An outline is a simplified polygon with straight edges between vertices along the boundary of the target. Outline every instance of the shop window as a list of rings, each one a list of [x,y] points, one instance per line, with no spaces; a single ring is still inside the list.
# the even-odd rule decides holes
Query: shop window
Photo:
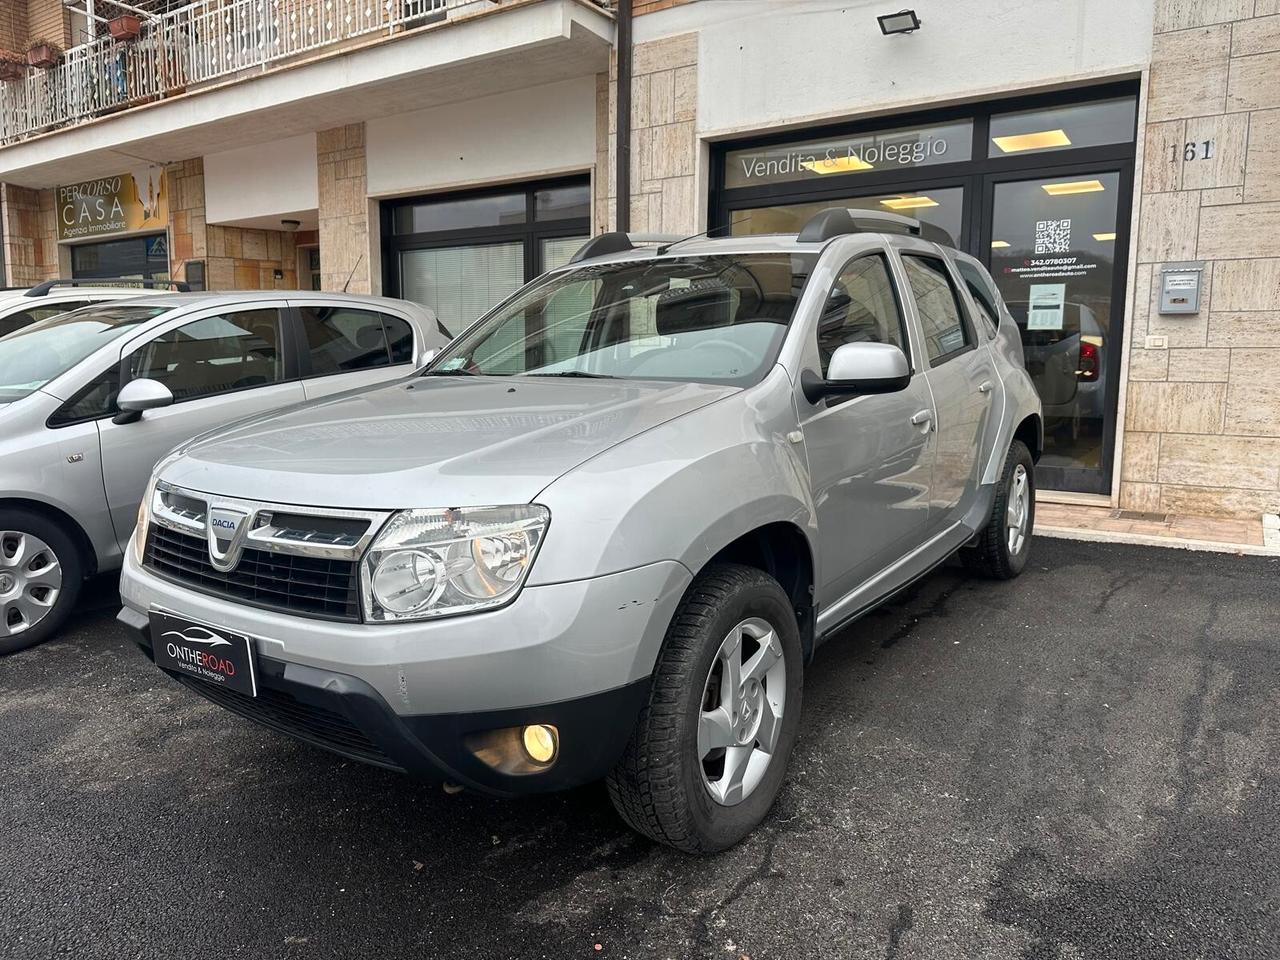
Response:
[[[884,257],[879,255],[869,255],[853,260],[842,269],[829,294],[819,321],[817,337],[823,377],[827,375],[831,358],[838,347],[845,344],[865,342],[893,344],[906,351],[907,347],[897,302]]]
[[[539,221],[590,218],[591,191],[588,183],[548,187],[535,191],[534,198],[535,219]]]
[[[957,294],[943,262],[937,258],[904,254],[903,260],[924,336],[927,354],[931,364],[935,366],[973,345],[973,339],[963,321]]]
[[[310,362],[311,376],[325,376],[387,366],[393,363],[409,362],[412,358],[412,331],[404,321],[375,312],[342,307],[304,306],[299,311]],[[389,344],[389,333],[395,337],[396,347],[394,354],[403,358],[395,360]]]
[[[731,233],[736,236],[776,233],[797,233],[809,219],[828,208],[837,207],[897,213],[939,226],[954,238],[962,237],[965,190],[960,186],[923,190],[901,190],[858,197],[840,197],[818,201],[778,204],[740,210],[732,212]]]
[[[394,217],[395,234],[414,234],[523,224],[526,220],[526,194],[522,191],[510,193],[458,199],[444,199],[427,201],[397,207]]]
[[[151,378],[169,387],[178,403],[232,391],[283,382],[284,374],[280,316],[276,309],[237,312],[196,320],[160,336],[133,354],[130,360],[130,378]]]
[[[429,306],[449,330],[459,331],[517,290],[525,281],[524,247],[521,242],[420,249],[404,251],[400,256],[401,294],[403,298]]]
[[[1133,142],[1136,128],[1136,97],[1123,97],[1114,99],[1035,110],[1025,110],[993,115],[990,122],[990,138],[987,155],[993,158]]]

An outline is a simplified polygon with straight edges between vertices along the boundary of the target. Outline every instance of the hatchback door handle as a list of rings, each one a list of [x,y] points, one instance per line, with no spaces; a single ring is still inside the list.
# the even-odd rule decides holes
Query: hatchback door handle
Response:
[[[911,424],[918,426],[928,423],[932,421],[932,413],[928,410],[920,410],[911,417]]]
[[[981,383],[978,388],[979,392],[984,394],[991,392],[993,386],[991,381],[988,380]]]

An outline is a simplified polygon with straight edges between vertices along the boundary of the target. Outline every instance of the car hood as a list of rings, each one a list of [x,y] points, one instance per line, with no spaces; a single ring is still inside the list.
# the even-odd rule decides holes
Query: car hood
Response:
[[[161,473],[164,480],[195,491],[290,504],[371,509],[481,505],[526,502],[570,469],[630,437],[739,391],[737,387],[646,381],[486,377],[424,377],[346,395],[246,421],[197,439]]]

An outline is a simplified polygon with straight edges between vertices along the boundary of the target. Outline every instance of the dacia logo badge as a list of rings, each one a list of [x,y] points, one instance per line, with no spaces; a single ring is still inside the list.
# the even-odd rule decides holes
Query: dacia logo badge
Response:
[[[243,551],[244,542],[249,528],[249,514],[245,511],[222,507],[210,507],[207,514],[206,525],[207,539],[210,562],[215,569],[221,572],[229,572],[236,567]]]

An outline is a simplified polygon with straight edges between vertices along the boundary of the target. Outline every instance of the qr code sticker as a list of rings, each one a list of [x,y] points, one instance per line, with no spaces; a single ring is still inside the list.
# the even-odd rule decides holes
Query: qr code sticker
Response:
[[[1069,252],[1071,248],[1071,219],[1042,220],[1036,222],[1034,252],[1038,254],[1048,254]]]

